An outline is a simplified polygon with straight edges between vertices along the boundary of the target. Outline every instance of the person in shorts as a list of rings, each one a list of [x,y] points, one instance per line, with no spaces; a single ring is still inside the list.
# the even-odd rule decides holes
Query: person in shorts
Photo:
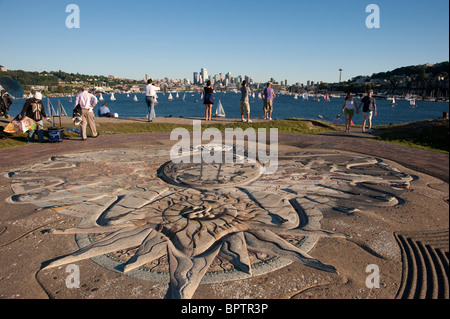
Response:
[[[342,113],[345,114],[346,120],[346,128],[345,132],[349,132],[351,128],[352,123],[352,119],[354,115],[356,110],[357,113],[359,113],[359,109],[357,109],[357,103],[351,92],[347,94],[342,110]]]
[[[250,123],[252,122],[250,118],[250,111],[249,96],[251,92],[251,91],[247,82],[243,81],[241,89],[240,111],[242,119],[242,122],[246,122]],[[247,122],[245,119],[245,115],[247,115]]]
[[[363,115],[362,132],[366,132],[365,131],[366,122],[368,121],[369,125],[369,131],[367,132],[371,133],[372,127],[372,120],[373,116],[377,116],[377,108],[376,101],[373,97],[373,90],[369,90],[368,94],[362,99],[360,104],[358,107],[358,112],[360,109],[362,105],[363,107]]]
[[[264,109],[264,119],[267,119],[272,120],[273,105],[273,101],[276,96],[271,86],[271,83],[267,83],[267,85],[265,89],[264,90],[263,96],[264,104],[263,111]]]

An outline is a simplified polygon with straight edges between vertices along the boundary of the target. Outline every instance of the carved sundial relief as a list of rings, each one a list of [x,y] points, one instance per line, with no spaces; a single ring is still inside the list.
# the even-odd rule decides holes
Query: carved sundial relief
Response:
[[[405,188],[393,187],[410,183],[411,177],[377,159],[350,154],[308,152],[280,160],[278,171],[271,175],[261,175],[259,163],[199,164],[169,162],[167,152],[124,151],[114,150],[53,157],[48,161],[9,174],[14,195],[9,200],[13,203],[32,203],[40,207],[52,208],[60,213],[81,218],[80,224],[75,228],[53,231],[54,235],[75,234],[80,250],[46,264],[46,269],[87,259],[91,259],[109,269],[144,279],[169,283],[173,298],[191,298],[201,282],[213,283],[246,278],[275,270],[294,262],[323,271],[337,273],[333,265],[326,265],[307,254],[323,236],[345,238],[343,235],[321,230],[323,212],[332,209],[350,213],[376,205],[397,205]]]

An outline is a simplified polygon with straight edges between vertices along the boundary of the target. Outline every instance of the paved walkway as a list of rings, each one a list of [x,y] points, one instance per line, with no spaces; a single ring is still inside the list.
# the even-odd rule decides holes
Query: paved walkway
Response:
[[[336,149],[365,154],[391,160],[411,169],[440,179],[449,183],[449,155],[436,152],[407,147],[388,143],[374,141],[369,134],[355,133],[346,133],[342,131],[336,131],[315,135],[308,135],[279,133],[279,143],[283,145],[290,145],[305,148]],[[96,139],[90,138],[86,141],[76,140],[67,140],[61,143],[32,144],[25,146],[9,148],[0,150],[0,169],[17,166],[32,162],[34,160],[70,152],[125,147],[130,147],[134,145],[153,145],[157,143],[167,142],[176,143],[170,141],[170,132],[158,132],[154,133],[145,133],[114,135],[104,135]]]

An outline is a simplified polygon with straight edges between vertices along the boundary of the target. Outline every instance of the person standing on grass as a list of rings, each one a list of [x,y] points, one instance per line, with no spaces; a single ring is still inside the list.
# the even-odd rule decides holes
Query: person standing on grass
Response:
[[[75,109],[79,105],[81,109],[81,114],[82,122],[81,120],[82,138],[83,141],[87,140],[87,128],[88,124],[92,133],[92,137],[96,138],[99,135],[96,129],[95,116],[93,110],[98,101],[96,97],[93,94],[89,93],[89,88],[84,86],[83,92],[77,95],[75,103]]]
[[[250,118],[250,109],[249,96],[251,93],[248,83],[244,80],[242,84],[241,90],[240,111],[242,119],[242,122],[246,122],[245,117],[246,114],[247,116],[247,121],[248,123],[252,123],[252,122]]]
[[[155,113],[154,110],[156,99],[156,91],[160,91],[160,87],[153,85],[153,83],[152,79],[147,80],[147,84],[144,88],[145,94],[146,92],[146,101],[148,108],[148,114],[147,116],[148,122],[152,122]]]
[[[351,92],[349,93],[348,93],[345,99],[344,105],[342,109],[342,113],[345,114],[346,120],[346,128],[345,132],[349,132],[351,128],[352,123],[352,119],[354,115],[356,110],[357,113],[359,113],[359,109],[357,109],[357,103]]]
[[[264,108],[264,119],[267,119],[272,120],[273,105],[273,101],[276,96],[271,86],[271,83],[267,83],[267,85],[263,92]]]
[[[373,90],[369,90],[366,96],[362,99],[360,104],[358,107],[358,112],[363,104],[363,115],[362,132],[365,132],[365,128],[367,120],[369,123],[369,128],[368,132],[371,133],[372,127],[372,120],[373,116],[377,116],[377,108],[376,101],[373,97]]]

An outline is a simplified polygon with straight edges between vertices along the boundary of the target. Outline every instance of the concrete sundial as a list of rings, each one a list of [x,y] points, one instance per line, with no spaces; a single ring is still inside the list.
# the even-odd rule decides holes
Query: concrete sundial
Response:
[[[99,262],[106,258],[114,261],[112,270],[150,280],[169,282],[169,296],[173,298],[192,298],[200,283],[241,279],[271,271],[295,262],[327,272],[339,272],[331,265],[327,265],[307,254],[323,236],[345,238],[345,235],[322,230],[321,223],[324,211],[333,210],[349,214],[381,205],[393,206],[402,202],[401,196],[413,178],[379,159],[365,156],[335,152],[311,151],[286,155],[279,158],[278,171],[271,175],[262,175],[258,163],[222,164],[177,164],[170,161],[168,151],[151,152],[124,150],[109,150],[57,156],[28,168],[8,173],[14,194],[9,201],[16,204],[31,203],[40,207],[52,208],[59,213],[81,218],[78,227],[62,230],[52,230],[53,235],[75,235],[80,249],[45,265],[45,269],[73,263],[87,258]]]

